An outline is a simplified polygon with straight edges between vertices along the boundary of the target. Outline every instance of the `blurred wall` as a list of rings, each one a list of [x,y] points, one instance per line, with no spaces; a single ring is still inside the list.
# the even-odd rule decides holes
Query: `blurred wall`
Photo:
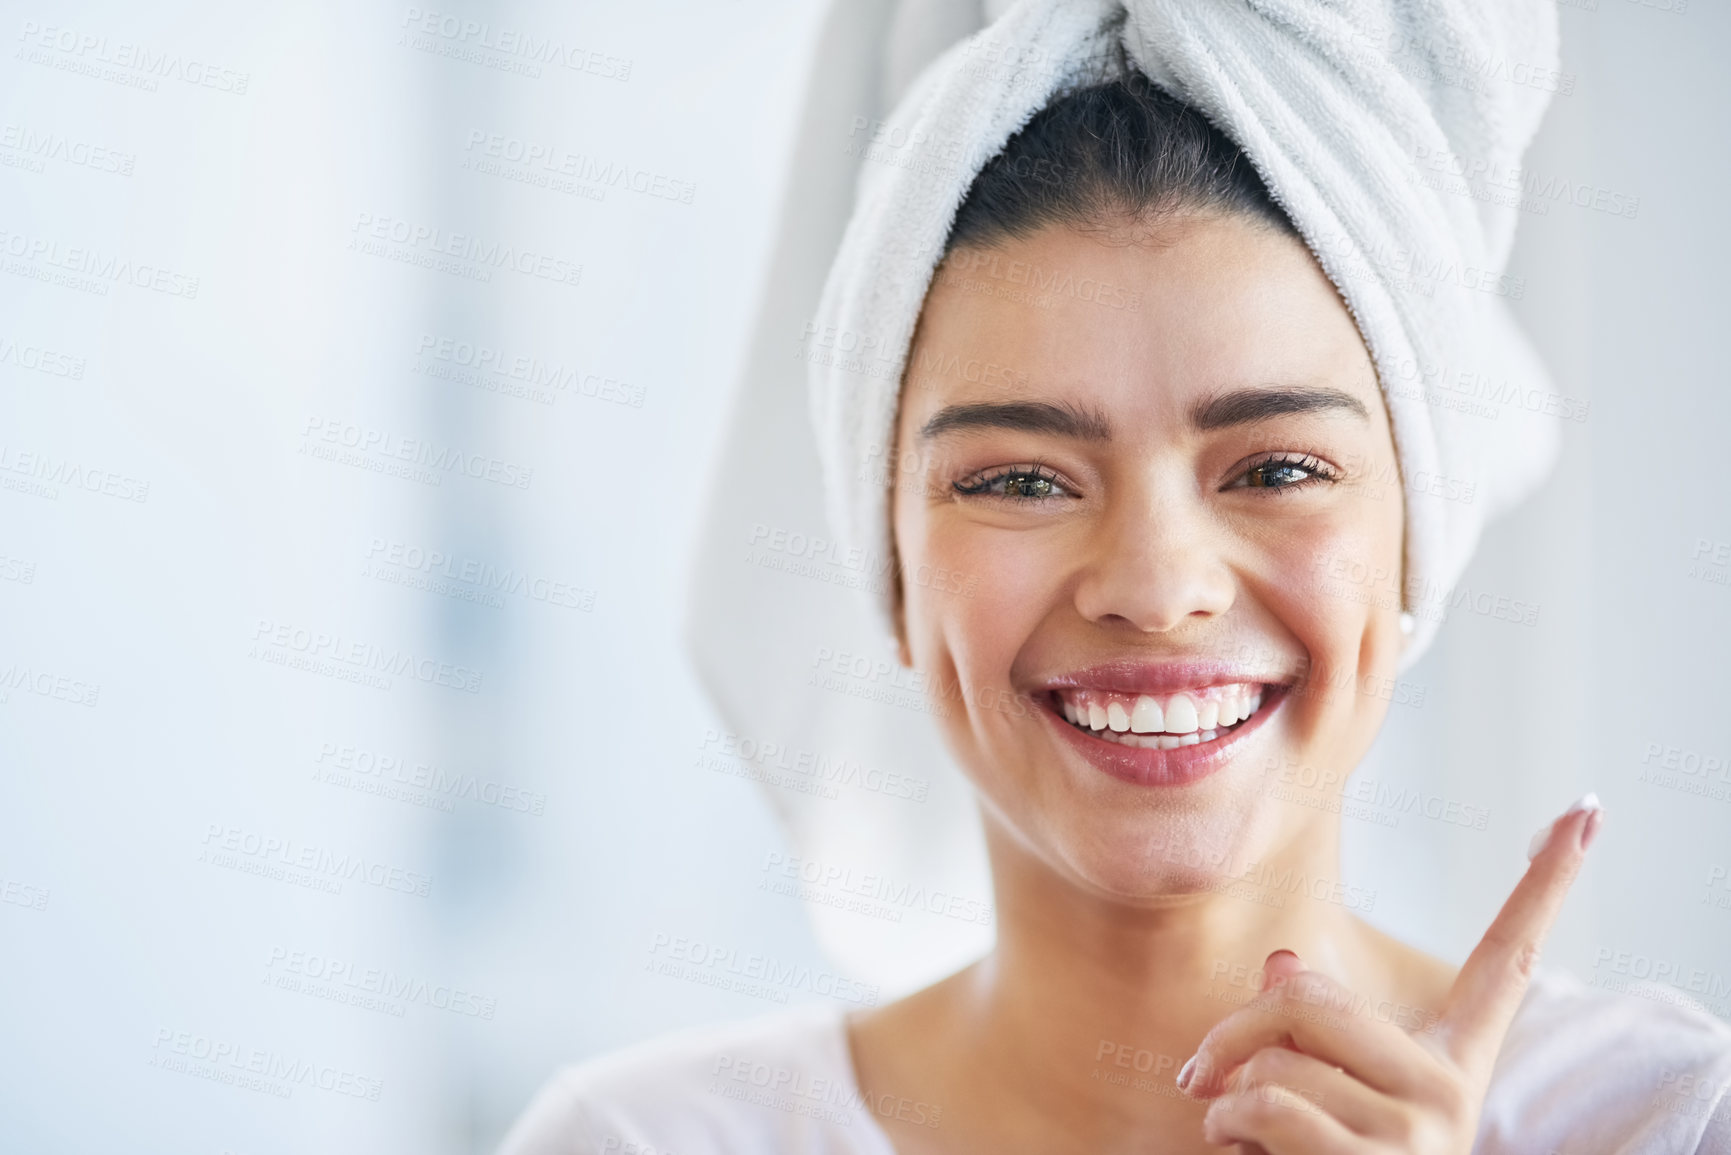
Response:
[[[673,937],[825,971],[798,900],[761,889],[766,859],[786,847],[757,786],[711,748],[717,724],[679,641],[690,545],[717,477],[712,468],[776,233],[819,6],[769,0],[656,3],[421,6],[8,5],[0,84],[0,807],[0,1145],[12,1151],[486,1152],[553,1068],[661,1031],[821,997],[816,984],[736,992],[650,966]],[[1731,721],[1721,702],[1731,630],[1731,519],[1718,448],[1731,419],[1720,328],[1731,239],[1718,197],[1728,183],[1731,12],[1681,0],[1581,0],[1561,7],[1568,94],[1558,94],[1526,173],[1518,307],[1567,396],[1588,402],[1542,495],[1491,532],[1466,584],[1537,613],[1455,612],[1359,778],[1423,791],[1454,818],[1346,821],[1346,878],[1376,892],[1375,920],[1448,957],[1465,955],[1514,878],[1529,833],[1585,788],[1600,792],[1610,820],[1549,952],[1580,975],[1617,984],[1618,954],[1664,967],[1719,1014],[1731,1016]]]

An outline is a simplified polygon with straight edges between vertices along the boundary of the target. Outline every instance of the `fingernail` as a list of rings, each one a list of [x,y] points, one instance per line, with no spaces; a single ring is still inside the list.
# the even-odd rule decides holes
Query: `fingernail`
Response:
[[[1186,1092],[1195,1073],[1197,1056],[1193,1055],[1183,1065],[1176,1078],[1176,1086],[1182,1092]]]
[[[1597,833],[1604,817],[1604,812],[1602,808],[1597,808],[1590,816],[1583,828],[1581,836],[1581,850],[1585,851],[1590,845]]]
[[[1588,820],[1587,826],[1596,828],[1596,823],[1603,812],[1603,808],[1595,793],[1590,792],[1576,801],[1558,818],[1535,833],[1529,844],[1528,855],[1529,860],[1535,859],[1545,848],[1558,822],[1571,815],[1583,811],[1591,811],[1595,813],[1595,817]],[[1581,845],[1584,850],[1590,836],[1584,831]]]
[[[1264,965],[1257,978],[1258,992],[1266,992],[1286,981],[1284,977],[1276,978],[1270,973],[1281,955],[1291,956],[1292,962],[1302,969],[1304,964],[1296,952],[1286,948],[1281,948],[1271,952],[1267,957]]]

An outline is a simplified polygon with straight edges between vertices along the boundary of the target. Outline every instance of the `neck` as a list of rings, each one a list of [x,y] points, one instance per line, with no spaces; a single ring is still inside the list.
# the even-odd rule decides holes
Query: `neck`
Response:
[[[1151,906],[1105,895],[1063,876],[988,816],[986,821],[997,906],[997,946],[964,982],[965,1017],[984,1053],[1006,1056],[1042,1085],[1097,1099],[1102,1092],[1121,1105],[1125,1097],[1103,1077],[1123,1072],[1169,1088],[1177,1070],[1214,1024],[1257,995],[1262,962],[1274,949],[1292,949],[1309,965],[1361,991],[1387,989],[1389,969],[1367,930],[1341,903],[1338,890],[1338,827],[1327,824],[1294,839],[1289,849],[1244,866],[1229,885]]]

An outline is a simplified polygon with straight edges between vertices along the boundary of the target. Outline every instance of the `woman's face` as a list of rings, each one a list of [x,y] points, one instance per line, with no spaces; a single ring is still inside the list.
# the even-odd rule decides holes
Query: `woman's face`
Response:
[[[1184,215],[1149,226],[1085,233],[1054,226],[1029,237],[951,254],[927,294],[899,405],[893,519],[900,571],[902,656],[950,692],[940,725],[997,824],[1065,877],[1103,895],[1148,900],[1190,892],[1328,836],[1331,801],[1381,724],[1402,640],[1397,624],[1404,508],[1393,445],[1374,370],[1351,316],[1301,241],[1238,217]]]

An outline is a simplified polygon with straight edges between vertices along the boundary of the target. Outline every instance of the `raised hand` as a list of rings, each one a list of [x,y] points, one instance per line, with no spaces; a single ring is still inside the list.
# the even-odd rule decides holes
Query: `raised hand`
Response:
[[[1270,954],[1260,996],[1216,1025],[1178,1076],[1179,1089],[1193,1097],[1213,1100],[1203,1127],[1207,1142],[1281,1155],[1399,1151],[1420,1155],[1465,1155],[1470,1152],[1494,1063],[1549,932],[1604,815],[1590,794],[1535,837],[1531,865],[1464,965],[1435,1021],[1402,1025],[1354,1013],[1363,1000],[1322,974],[1310,971],[1288,950]]]

